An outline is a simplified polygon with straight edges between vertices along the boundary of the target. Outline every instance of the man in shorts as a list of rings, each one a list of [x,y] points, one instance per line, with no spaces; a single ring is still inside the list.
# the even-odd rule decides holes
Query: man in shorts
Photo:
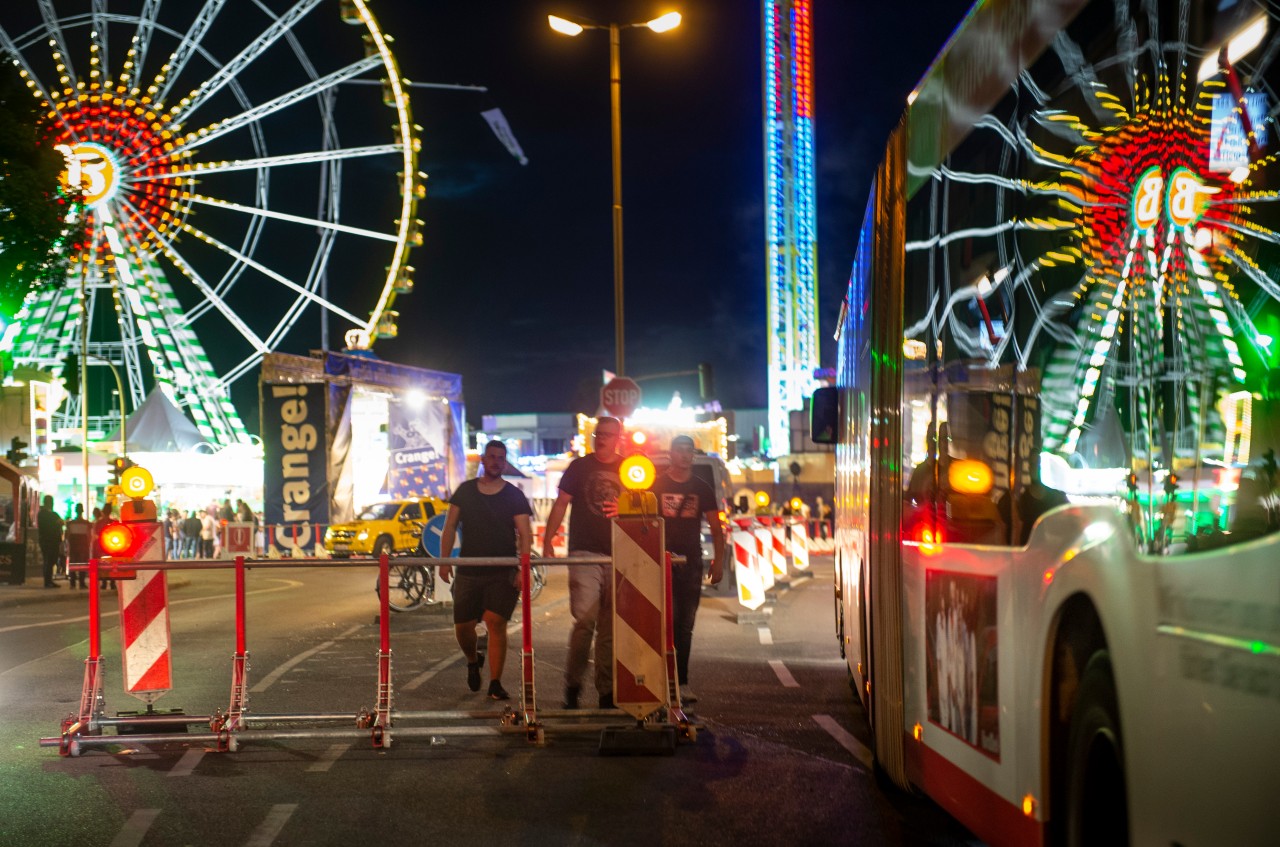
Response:
[[[486,445],[481,460],[483,471],[478,478],[464,482],[453,494],[441,536],[441,551],[452,551],[458,525],[462,525],[461,557],[510,557],[529,555],[531,547],[531,506],[521,490],[502,479],[506,464],[506,447],[501,441],[493,440]],[[488,631],[490,679],[488,698],[506,701],[510,696],[500,683],[507,650],[507,625],[519,596],[519,568],[458,565],[453,586],[455,636],[467,660],[467,682],[471,691],[479,691],[484,657],[478,650],[477,625],[482,619]],[[445,564],[438,569],[442,580],[450,582],[454,567]]]

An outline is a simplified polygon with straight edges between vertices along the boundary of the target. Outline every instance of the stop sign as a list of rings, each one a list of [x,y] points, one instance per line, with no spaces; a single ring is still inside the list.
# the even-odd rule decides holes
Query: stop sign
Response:
[[[609,414],[619,418],[624,418],[632,414],[641,401],[641,390],[637,383],[629,378],[623,377],[616,377],[601,388],[601,404]]]

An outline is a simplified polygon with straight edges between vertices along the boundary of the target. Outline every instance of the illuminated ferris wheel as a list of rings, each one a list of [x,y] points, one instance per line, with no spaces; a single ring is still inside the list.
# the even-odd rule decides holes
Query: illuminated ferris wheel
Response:
[[[1252,396],[1267,392],[1267,370],[1275,368],[1280,294],[1280,168],[1275,121],[1279,100],[1280,17],[1274,4],[1243,2],[1202,21],[1195,4],[1095,3],[1068,26],[1020,77],[1016,92],[976,121],[974,137],[942,169],[932,215],[945,216],[950,204],[982,212],[930,239],[906,245],[920,269],[940,255],[948,258],[946,282],[923,313],[908,317],[908,339],[938,338],[969,360],[1040,371],[1044,449],[1083,461],[1082,444],[1108,428],[1125,436],[1124,451],[1154,467],[1173,467],[1176,460],[1247,463],[1247,424]],[[1115,40],[1101,43],[1099,34],[1115,30]]]
[[[64,153],[64,182],[80,188],[84,211],[73,221],[71,266],[66,285],[32,293],[6,328],[0,347],[15,363],[61,373],[69,355],[87,351],[86,365],[114,364],[124,375],[124,391],[135,408],[154,387],[186,409],[210,444],[248,442],[249,435],[229,399],[229,387],[273,351],[315,348],[316,328],[333,319],[352,348],[367,348],[376,337],[396,334],[393,298],[412,289],[408,250],[421,241],[415,207],[422,190],[410,104],[390,44],[364,0],[205,0],[201,4],[94,0],[88,12],[78,3],[63,13],[52,0],[6,4],[0,14],[0,58],[13,64],[40,105],[43,141]],[[82,413],[76,396],[56,418],[77,427]]]

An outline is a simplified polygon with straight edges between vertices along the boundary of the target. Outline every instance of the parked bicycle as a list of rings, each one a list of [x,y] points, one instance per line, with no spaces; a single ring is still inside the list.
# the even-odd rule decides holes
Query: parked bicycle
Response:
[[[393,558],[389,567],[389,607],[395,612],[405,612],[438,602],[434,596],[436,584],[436,569],[432,566],[405,564],[397,564]],[[530,598],[531,602],[537,599],[546,583],[546,565],[538,564],[536,555],[531,563],[531,577]],[[375,594],[379,589],[379,583],[375,580]]]

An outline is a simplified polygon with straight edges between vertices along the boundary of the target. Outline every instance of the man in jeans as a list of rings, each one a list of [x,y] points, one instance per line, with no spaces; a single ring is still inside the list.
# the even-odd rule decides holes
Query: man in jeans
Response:
[[[672,615],[677,662],[677,672],[682,704],[692,704],[698,700],[688,686],[688,668],[693,629],[700,600],[703,575],[701,524],[705,518],[711,530],[713,545],[713,560],[710,564],[710,582],[717,585],[722,579],[725,548],[725,537],[714,492],[709,484],[693,475],[695,444],[690,436],[680,435],[671,441],[669,469],[655,483],[652,489],[658,502],[658,511],[665,523],[666,548],[674,556],[685,556],[685,563],[672,565]]]
[[[542,553],[544,558],[553,558],[553,541],[571,502],[574,506],[570,516],[568,545],[569,556],[612,556],[612,529],[610,516],[617,514],[617,500],[622,488],[619,472],[621,457],[617,447],[622,434],[622,423],[614,417],[600,417],[594,432],[594,451],[574,460],[565,471],[559,484],[559,493],[548,517]],[[595,682],[600,708],[613,708],[613,654],[611,565],[569,565],[570,608],[574,623],[570,636],[565,673],[564,708],[578,708],[582,680],[595,637]]]

